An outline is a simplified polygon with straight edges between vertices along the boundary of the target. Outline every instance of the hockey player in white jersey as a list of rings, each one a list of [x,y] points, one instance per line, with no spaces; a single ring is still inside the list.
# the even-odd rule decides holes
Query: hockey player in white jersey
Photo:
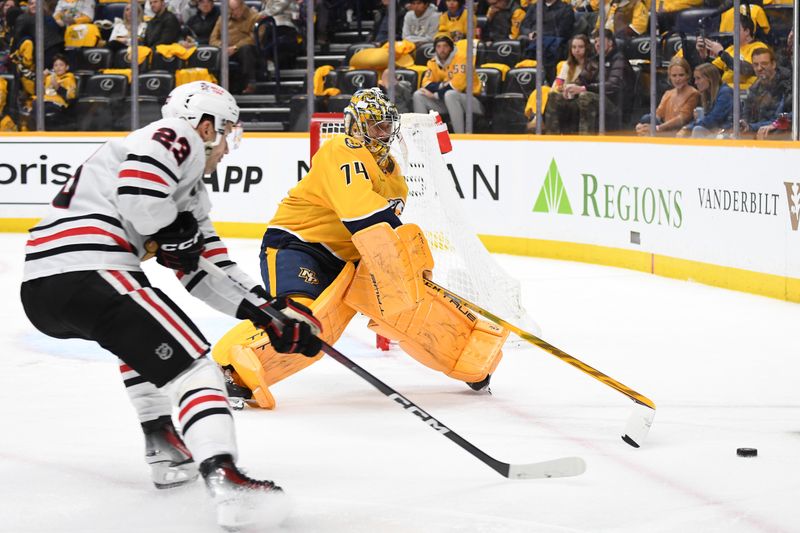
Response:
[[[288,510],[281,488],[270,481],[254,480],[240,473],[235,463],[237,453],[233,421],[226,399],[225,382],[217,366],[208,359],[209,343],[182,310],[163,292],[151,286],[140,265],[150,241],[157,243],[156,260],[175,271],[187,291],[220,311],[263,327],[277,350],[314,356],[320,351],[319,324],[308,309],[285,299],[270,300],[263,288],[243,273],[231,259],[208,218],[211,203],[201,177],[213,171],[228,149],[228,139],[241,131],[237,125],[239,110],[233,97],[218,85],[196,81],[173,90],[162,110],[163,118],[124,137],[107,142],[79,168],[59,192],[45,218],[33,229],[27,245],[21,296],[26,315],[40,331],[57,338],[81,338],[95,341],[120,358],[120,371],[145,433],[146,455],[156,488],[168,488],[196,480],[198,468],[216,505],[218,522],[225,528],[278,522]],[[287,318],[279,328],[247,301],[232,281],[212,276],[197,268],[200,255],[214,262],[258,297],[262,304],[282,311]],[[183,440],[171,421],[172,408],[176,406]]]

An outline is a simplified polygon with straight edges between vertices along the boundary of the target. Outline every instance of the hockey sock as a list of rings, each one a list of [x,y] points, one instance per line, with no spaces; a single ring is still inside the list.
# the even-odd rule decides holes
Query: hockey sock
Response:
[[[147,381],[120,359],[120,370],[125,387],[139,419],[141,423],[149,422],[164,416],[169,417],[172,411],[172,402],[166,392]]]
[[[217,365],[204,357],[197,360],[186,370],[166,385],[169,394],[179,409],[178,420],[181,426],[184,440],[197,463],[216,455],[229,454],[235,458],[237,453],[233,418],[227,402],[224,379]]]

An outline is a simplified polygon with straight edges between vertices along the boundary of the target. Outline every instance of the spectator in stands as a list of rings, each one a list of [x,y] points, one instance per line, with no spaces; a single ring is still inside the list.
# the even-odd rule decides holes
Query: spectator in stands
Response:
[[[769,48],[760,48],[753,51],[752,56],[752,63],[758,79],[751,87],[743,110],[743,114],[739,124],[740,132],[754,134],[760,138],[764,138],[769,132],[774,131],[773,122],[777,120],[781,114],[792,112],[792,74],[790,70],[777,66],[775,54]]]
[[[381,45],[388,41],[389,25],[388,27],[389,19],[388,13],[390,0],[381,0],[381,4],[375,12],[375,19],[373,32],[368,39],[371,42]],[[402,31],[404,20],[406,14],[405,5],[405,0],[397,0],[395,36],[398,40],[402,38]]]
[[[330,34],[339,29],[345,29],[350,27],[353,17],[355,2],[360,0],[314,0],[315,22],[315,35],[317,44],[320,45],[322,53],[328,53],[329,49]],[[304,21],[304,8],[305,0],[299,0],[300,4],[301,19]],[[304,22],[299,25],[304,27]]]
[[[740,89],[748,89],[756,79],[751,61],[753,51],[758,48],[768,48],[767,44],[754,40],[754,22],[749,18],[744,16],[739,18],[741,22],[740,31]],[[711,61],[714,66],[719,69],[722,75],[722,82],[733,88],[734,66],[733,57],[734,49],[733,44],[725,50],[719,42],[701,37],[697,39],[696,47],[699,57],[705,61]]]
[[[777,49],[776,58],[778,66],[793,70],[793,30],[790,30],[785,45]]]
[[[770,136],[778,134],[783,136],[786,140],[791,140],[791,131],[792,127],[793,113],[790,112],[786,113],[781,113],[775,121],[768,125],[760,128],[759,129],[756,134],[756,139],[761,140],[766,140]]]
[[[45,64],[52,65],[55,54],[64,53],[64,30],[57,24],[52,15],[52,2],[43,1],[42,6],[44,17],[44,46]],[[14,36],[11,49],[12,53],[17,52],[26,40],[30,40],[31,69],[33,64],[33,52],[32,45],[35,40],[35,14],[39,4],[39,0],[29,0],[27,12],[17,17],[14,27]],[[28,56],[27,46],[23,51],[23,55]]]
[[[677,137],[695,137],[699,138],[719,135],[732,126],[733,97],[733,90],[721,81],[720,71],[714,66],[706,62],[697,66],[694,71],[695,86],[700,93],[701,106],[695,110],[694,119],[678,131]]]
[[[180,24],[175,14],[169,11],[164,0],[150,0],[150,5],[153,11],[154,15],[148,22],[145,33],[143,44],[148,47],[153,48],[160,44],[170,44],[177,43],[180,38]]]
[[[589,37],[583,34],[577,34],[568,42],[568,55],[556,76],[555,82],[553,86],[553,91],[562,92],[566,86],[574,85],[583,69],[587,59],[593,51]]]
[[[63,28],[73,24],[89,23],[93,20],[95,4],[94,0],[58,0],[53,16],[57,24]]]
[[[166,9],[177,17],[178,21],[182,24],[190,18],[192,14],[192,9],[197,2],[194,0],[165,0]],[[144,7],[144,17],[148,20],[154,16],[155,16],[155,11],[151,4],[150,0],[146,0]]]
[[[244,89],[240,92],[244,94],[255,94],[256,54],[255,41],[253,36],[255,24],[258,18],[258,13],[246,5],[244,0],[228,0],[229,5],[228,35],[230,44],[225,52],[229,59],[237,61],[240,66],[240,79],[244,81]],[[221,36],[221,26],[222,20],[220,16],[213,29],[209,44],[219,47],[222,45]]]
[[[555,81],[550,89],[545,85],[542,89],[542,116],[546,113],[547,106],[551,103],[548,96],[552,93],[560,93],[552,105],[558,107],[555,117],[558,123],[551,128],[547,128],[548,131],[564,133],[560,125],[577,125],[579,118],[577,114],[577,102],[571,98],[567,99],[562,98],[565,88],[573,86],[577,83],[578,78],[587,64],[591,64],[594,69],[598,68],[591,56],[593,50],[589,38],[583,34],[578,34],[571,38],[567,45],[568,53],[567,59],[561,62]],[[525,110],[526,115],[530,120],[526,127],[527,131],[536,132],[536,107],[537,91],[533,90],[529,96]]]
[[[414,113],[426,113],[430,110],[434,110],[442,114],[448,114],[454,133],[465,133],[465,114],[467,98],[472,98],[473,111],[480,115],[484,113],[479,101],[473,95],[480,94],[481,84],[476,74],[472,77],[472,95],[466,95],[468,84],[466,76],[466,50],[456,50],[453,41],[447,36],[440,36],[434,41],[435,55],[427,64],[428,69],[425,73],[420,88],[413,95]]]
[[[575,19],[574,13],[570,5],[560,0],[544,0],[543,11],[542,31],[543,49],[543,56],[546,78],[551,81],[554,77],[556,64],[563,55],[563,47],[567,40],[571,37]],[[537,16],[536,2],[528,4],[526,15],[521,24],[520,31],[520,38],[528,41],[525,50],[526,57],[535,59],[537,42],[536,38]]]
[[[448,35],[454,42],[465,38],[468,34],[467,27],[467,10],[465,7],[465,0],[446,0],[447,10],[439,16],[438,34]],[[473,18],[473,35],[477,20],[477,16]]]
[[[395,99],[394,103],[397,109],[400,114],[413,112],[413,95],[414,89],[410,83],[404,79],[400,78],[393,79],[390,75],[389,69],[385,69],[382,74],[379,82],[379,86],[388,100],[389,94],[389,88],[390,84],[394,84],[395,88]]]
[[[668,75],[669,81],[673,88],[665,92],[656,111],[656,124],[655,129],[656,133],[668,132],[678,130],[692,120],[694,110],[698,104],[700,96],[699,92],[689,84],[691,73],[691,68],[688,62],[682,57],[673,57],[668,68]],[[635,129],[638,135],[644,136],[649,134],[650,128],[651,115],[648,113],[641,117]]]
[[[668,32],[674,29],[676,17],[682,11],[690,9],[700,8],[704,6],[704,0],[657,0],[656,4],[657,16],[657,27],[660,32]],[[645,7],[646,13],[650,13],[650,0],[641,0]]]
[[[616,38],[627,40],[636,37],[645,33],[649,25],[649,7],[641,0],[629,0],[621,2],[617,0],[607,0],[605,3],[605,14],[606,20],[604,27],[614,32]],[[591,4],[594,10],[598,12],[598,16],[595,26],[595,30],[599,30],[600,23],[599,18],[599,0],[593,0]]]
[[[487,21],[481,39],[489,43],[497,41],[511,39],[517,39],[520,34],[520,26],[526,15],[525,11],[520,5],[519,0],[489,0],[489,7],[487,13]]]
[[[298,44],[298,32],[294,22],[298,14],[298,4],[293,0],[262,0],[262,10],[259,17],[274,17],[278,60],[280,68],[293,68],[299,51]],[[269,28],[263,39],[264,47],[267,60],[272,61],[273,57],[272,45],[273,41]]]
[[[5,78],[0,78],[0,132],[17,131],[17,126],[11,118],[10,115],[10,110],[15,104],[13,98],[10,98],[8,82]]]
[[[409,4],[410,11],[405,14],[402,32],[402,39],[410,41],[416,44],[423,42],[428,42],[433,40],[437,32],[439,21],[439,15],[435,7],[430,4],[430,0],[412,0]]]
[[[131,9],[130,4],[126,4],[123,14],[123,19],[115,18],[110,36],[108,42],[108,48],[114,51],[130,46],[131,42],[131,38],[130,34],[131,28]],[[145,35],[147,24],[143,22],[143,10],[137,10],[138,16],[138,26],[139,38],[137,42]]]
[[[220,9],[214,4],[213,0],[198,0],[195,14],[189,18],[187,24],[194,42],[198,44],[209,44],[210,37],[217,20],[220,15]]]
[[[547,99],[547,103],[543,110],[545,117],[547,133],[560,134],[569,133],[578,133],[580,118],[576,96],[578,95],[584,79],[593,79],[597,77],[598,66],[597,58],[593,56],[594,49],[587,35],[579,34],[570,40],[568,58],[561,67]],[[527,127],[532,132],[535,128],[535,115]]]
[[[65,55],[56,53],[52,66],[52,71],[46,69],[42,72],[45,76],[44,85],[45,94],[44,99],[44,110],[47,117],[49,127],[63,125],[63,120],[64,113],[77,97],[77,84],[75,76],[69,70],[69,64]],[[35,107],[40,104],[34,95],[33,106],[28,120],[35,118]],[[33,129],[30,122],[27,129]]]
[[[14,0],[0,0],[0,73],[10,72],[12,68],[9,56],[12,42],[13,28],[15,22],[21,11],[16,5]]]
[[[549,96],[545,119],[548,132],[557,133],[565,133],[566,127],[575,126],[559,119],[577,106],[578,131],[581,135],[597,132],[600,99],[599,64],[593,60],[584,62],[584,67],[575,84],[566,85],[561,93],[555,92]],[[607,128],[620,127],[622,120],[629,110],[632,103],[632,96],[634,73],[626,57],[616,46],[613,34],[610,30],[605,30],[605,82],[603,86],[605,91],[605,116]],[[594,36],[594,50],[599,54],[600,40]]]
[[[766,38],[770,31],[770,23],[762,6],[754,2],[744,1],[740,4],[740,14],[749,18],[754,22],[754,36],[758,39]],[[719,33],[732,33],[734,30],[734,10],[731,3],[727,2],[725,3],[731,7],[721,15],[719,29]]]

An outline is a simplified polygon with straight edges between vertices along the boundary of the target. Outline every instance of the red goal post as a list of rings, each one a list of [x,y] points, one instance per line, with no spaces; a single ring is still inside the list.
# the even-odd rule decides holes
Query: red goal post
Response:
[[[310,157],[312,158],[325,140],[335,133],[344,133],[344,126],[343,121],[344,117],[343,113],[313,113],[310,123]]]

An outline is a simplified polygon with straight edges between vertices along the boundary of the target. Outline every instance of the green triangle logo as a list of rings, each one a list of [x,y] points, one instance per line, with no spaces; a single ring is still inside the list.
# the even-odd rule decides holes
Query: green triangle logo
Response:
[[[555,212],[561,214],[573,214],[569,200],[567,196],[565,188],[554,158],[551,161],[544,183],[540,191],[532,212],[549,213]]]

